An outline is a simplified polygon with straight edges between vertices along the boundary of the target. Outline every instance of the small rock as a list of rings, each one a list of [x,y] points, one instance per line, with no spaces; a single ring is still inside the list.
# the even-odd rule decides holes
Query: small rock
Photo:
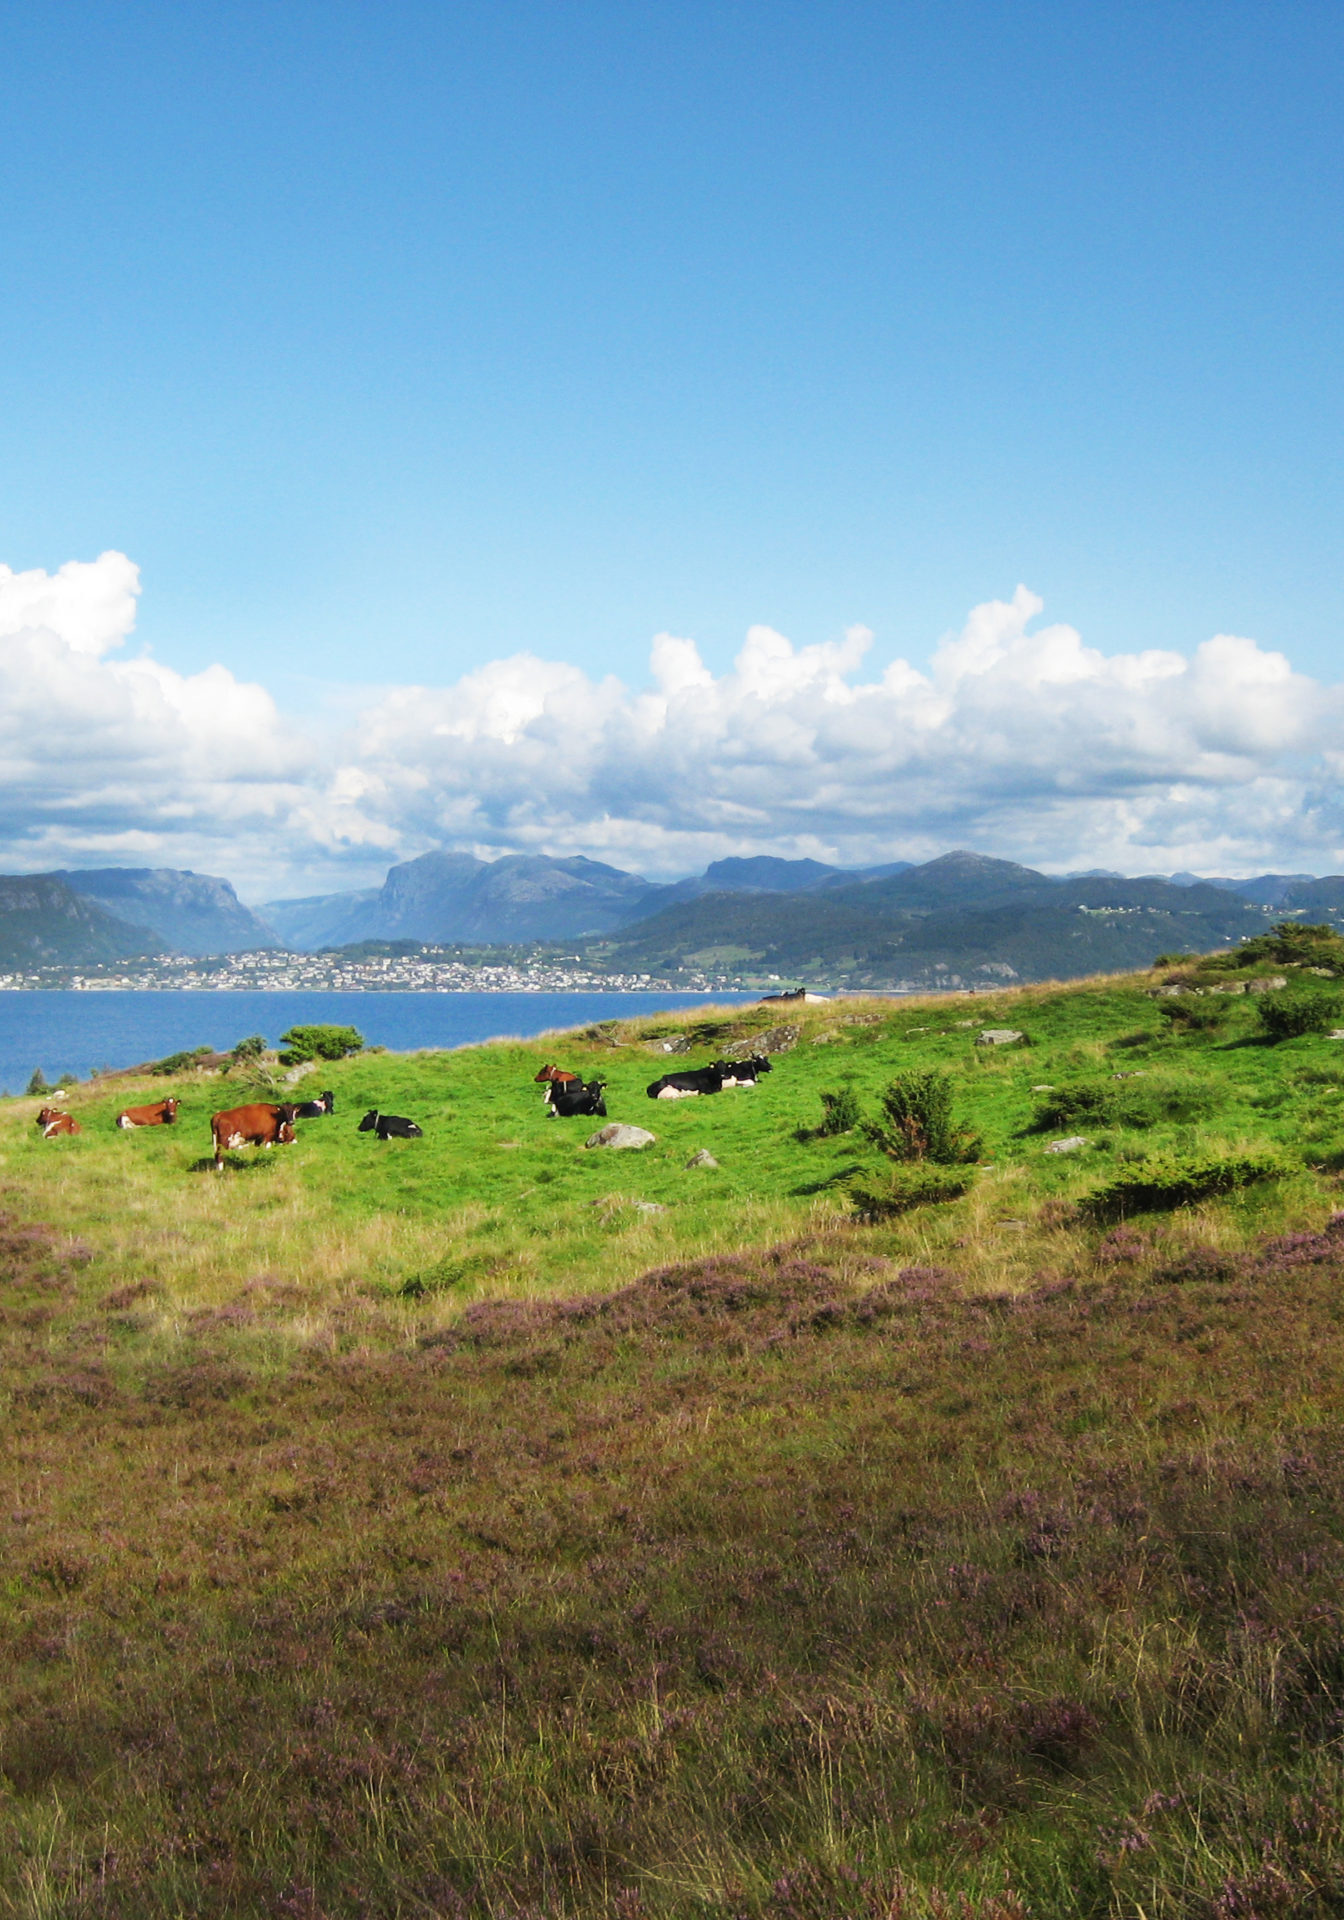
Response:
[[[642,1148],[655,1143],[656,1136],[647,1130],[639,1127],[621,1123],[609,1123],[589,1137],[584,1144],[588,1148],[608,1147],[613,1148]]]
[[[1111,1077],[1116,1080],[1123,1080],[1134,1077],[1146,1077],[1147,1070],[1124,1070],[1114,1072]]]
[[[686,1170],[697,1169],[718,1169],[720,1162],[707,1150],[702,1149],[693,1154],[685,1164]]]
[[[1021,1031],[1010,1029],[984,1029],[980,1033],[975,1044],[982,1046],[994,1046],[1011,1044],[1022,1040],[1024,1036]]]
[[[665,1205],[644,1200],[637,1200],[632,1203],[634,1209],[646,1215],[665,1214],[668,1210]]]
[[[1071,1153],[1086,1147],[1091,1143],[1083,1136],[1071,1136],[1046,1145],[1044,1151],[1052,1154]]]
[[[1030,1091],[1036,1092],[1053,1091],[1055,1088],[1053,1083],[1039,1083],[1031,1086]]]
[[[1344,1040],[1344,1029],[1337,1029],[1328,1033],[1325,1037],[1331,1040]]]
[[[1283,975],[1272,975],[1251,980],[1247,986],[1247,991],[1253,994],[1258,994],[1282,989],[1287,987],[1287,978]]]
[[[967,1029],[972,1028],[977,1024],[972,1020],[965,1020],[963,1021],[958,1021],[954,1023],[955,1027]]]

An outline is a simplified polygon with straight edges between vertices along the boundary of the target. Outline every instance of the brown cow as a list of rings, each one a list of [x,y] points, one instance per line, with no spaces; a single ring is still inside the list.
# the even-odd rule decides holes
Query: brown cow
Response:
[[[292,1144],[297,1137],[293,1124],[295,1105],[256,1104],[220,1112],[211,1117],[216,1171],[223,1171],[223,1152],[250,1144],[269,1149],[274,1144]]]
[[[547,1064],[534,1076],[534,1084],[547,1083],[543,1103],[549,1107],[552,1103],[552,1096],[555,1089],[566,1088],[576,1092],[582,1085],[581,1076],[552,1064]]]
[[[172,1124],[176,1119],[179,1103],[176,1098],[169,1097],[152,1105],[124,1109],[117,1115],[115,1124],[120,1129],[127,1130],[138,1127]]]
[[[60,1135],[78,1134],[82,1130],[71,1114],[57,1108],[43,1107],[36,1117],[36,1123],[42,1130],[42,1135],[44,1139]]]

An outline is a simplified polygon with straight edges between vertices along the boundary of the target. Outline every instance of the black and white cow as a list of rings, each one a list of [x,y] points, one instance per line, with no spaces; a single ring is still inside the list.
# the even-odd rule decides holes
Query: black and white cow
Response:
[[[377,1110],[370,1110],[357,1125],[360,1132],[374,1131],[379,1139],[384,1141],[391,1137],[402,1138],[423,1138],[423,1130],[413,1121],[404,1117],[383,1114]]]
[[[648,1085],[646,1092],[650,1099],[676,1099],[718,1093],[725,1083],[723,1063],[714,1063],[707,1067],[666,1074]]]
[[[765,1055],[758,1055],[742,1061],[730,1062],[724,1061],[715,1063],[723,1075],[722,1084],[724,1088],[740,1086],[754,1086],[759,1076],[772,1071],[771,1061]]]
[[[550,1083],[548,1103],[551,1117],[574,1117],[594,1115],[605,1118],[607,1111],[603,1097],[605,1081],[596,1080],[576,1086],[563,1085],[554,1082]]]
[[[332,1114],[334,1110],[334,1093],[329,1090],[321,1093],[314,1099],[298,1105],[296,1109],[296,1117],[314,1118]]]

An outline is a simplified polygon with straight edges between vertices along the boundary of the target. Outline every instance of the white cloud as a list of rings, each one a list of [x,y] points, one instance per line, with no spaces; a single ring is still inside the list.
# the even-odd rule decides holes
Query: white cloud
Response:
[[[799,647],[768,627],[751,628],[731,671],[716,678],[690,639],[663,634],[652,640],[648,686],[634,688],[531,653],[486,663],[451,686],[381,688],[336,739],[283,720],[268,692],[216,666],[186,677],[148,657],[117,657],[132,631],[139,572],[123,554],[46,573],[0,571],[0,783],[8,829],[0,860],[6,868],[98,863],[192,864],[234,876],[252,896],[365,884],[393,861],[432,846],[584,853],[662,876],[696,869],[727,853],[770,850],[852,864],[928,856],[960,844],[1046,866],[1242,872],[1274,867],[1331,872],[1344,866],[1344,689],[1321,687],[1248,638],[1216,635],[1190,655],[1145,648],[1104,656],[1067,625],[1035,625],[1044,607],[1028,589],[976,608],[922,672],[902,659],[871,666],[875,636],[858,626],[837,640]]]

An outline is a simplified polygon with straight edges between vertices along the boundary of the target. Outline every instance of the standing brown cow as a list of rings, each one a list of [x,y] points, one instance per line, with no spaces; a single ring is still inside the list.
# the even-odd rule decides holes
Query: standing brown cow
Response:
[[[127,1130],[138,1127],[172,1124],[176,1119],[179,1103],[176,1098],[170,1097],[152,1105],[124,1109],[117,1115],[115,1123],[119,1129]]]
[[[60,1109],[44,1106],[36,1117],[36,1124],[41,1128],[43,1139],[59,1135],[78,1134],[82,1130],[71,1114]]]
[[[256,1104],[220,1112],[211,1117],[216,1170],[223,1172],[223,1152],[250,1144],[269,1149],[274,1144],[292,1144],[297,1137],[293,1123],[295,1105]]]

